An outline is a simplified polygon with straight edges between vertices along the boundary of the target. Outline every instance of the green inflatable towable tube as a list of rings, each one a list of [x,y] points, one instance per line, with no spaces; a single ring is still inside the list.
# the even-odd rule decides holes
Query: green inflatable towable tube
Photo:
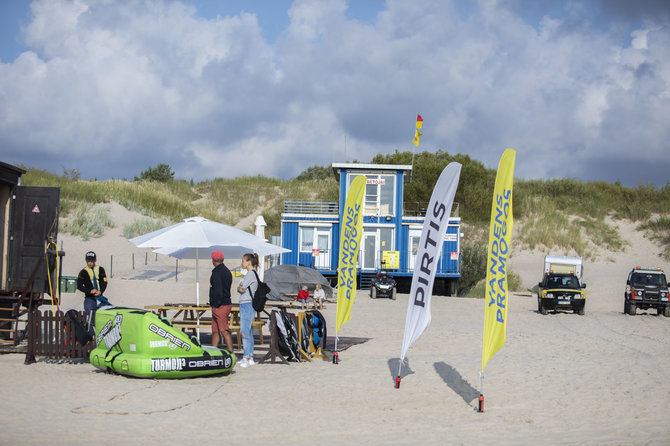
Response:
[[[227,350],[201,345],[195,337],[190,337],[180,330],[171,326],[169,322],[161,319],[155,314],[144,310],[128,308],[111,308],[97,311],[95,317],[96,336],[94,340],[96,347],[90,352],[90,363],[100,369],[124,375],[145,378],[182,378],[217,374],[230,372],[236,364],[236,356]]]

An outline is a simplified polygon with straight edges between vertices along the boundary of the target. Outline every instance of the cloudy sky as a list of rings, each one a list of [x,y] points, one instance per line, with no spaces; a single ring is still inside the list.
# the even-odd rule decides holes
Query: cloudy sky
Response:
[[[465,0],[204,0],[198,1],[2,0],[0,12],[0,161],[63,173],[63,169],[78,169],[83,178],[132,178],[148,167],[167,162],[179,178],[196,180],[261,174],[287,179],[312,166],[354,160],[369,162],[374,154],[416,150],[412,142],[417,112],[425,119],[419,150],[467,154],[494,169],[505,147],[517,150],[516,176],[524,179],[563,177],[662,186],[670,181],[670,2],[659,0],[546,1],[524,0],[475,1]]]

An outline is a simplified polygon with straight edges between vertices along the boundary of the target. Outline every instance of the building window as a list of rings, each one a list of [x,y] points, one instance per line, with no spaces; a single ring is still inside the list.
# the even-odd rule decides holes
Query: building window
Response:
[[[314,235],[315,227],[300,227],[300,236],[301,240],[300,245],[300,251],[305,252],[312,252],[314,245]]]
[[[391,216],[395,214],[395,184],[396,176],[393,174],[366,174],[366,185],[364,203],[364,215]],[[349,177],[349,186],[353,180],[357,175],[353,175]]]

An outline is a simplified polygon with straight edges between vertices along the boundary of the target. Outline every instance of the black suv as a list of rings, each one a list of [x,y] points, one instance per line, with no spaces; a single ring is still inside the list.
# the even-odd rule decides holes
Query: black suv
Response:
[[[643,309],[656,308],[658,315],[662,314],[666,317],[670,317],[670,303],[668,300],[668,286],[665,274],[660,268],[654,269],[645,269],[637,267],[630,272],[626,283],[624,309],[624,313],[635,316],[637,308]]]
[[[584,290],[586,286],[585,282],[580,284],[579,280],[574,274],[562,273],[554,273],[551,271],[544,275],[542,282],[538,282],[538,312],[544,315],[548,314],[548,310],[571,310],[580,315],[584,315],[585,311],[585,300],[586,296]]]

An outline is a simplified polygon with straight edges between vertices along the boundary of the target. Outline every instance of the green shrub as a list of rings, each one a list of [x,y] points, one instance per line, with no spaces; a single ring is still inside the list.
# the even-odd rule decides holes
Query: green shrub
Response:
[[[487,248],[487,244],[482,242],[470,241],[466,241],[462,243],[461,276],[458,282],[458,295],[466,293],[480,281],[486,277]]]
[[[168,164],[160,163],[155,168],[149,167],[144,171],[141,172],[139,179],[136,176],[135,180],[143,180],[162,182],[168,182],[173,180],[175,172],[171,168]]]
[[[486,291],[486,279],[485,277],[480,280],[473,286],[470,289],[466,290],[464,296],[470,298],[484,298]],[[522,285],[520,276],[512,271],[508,271],[508,292],[515,292],[522,291]]]
[[[515,292],[522,291],[522,281],[520,276],[514,272],[510,270],[509,272],[508,270],[508,290],[511,291]]]

